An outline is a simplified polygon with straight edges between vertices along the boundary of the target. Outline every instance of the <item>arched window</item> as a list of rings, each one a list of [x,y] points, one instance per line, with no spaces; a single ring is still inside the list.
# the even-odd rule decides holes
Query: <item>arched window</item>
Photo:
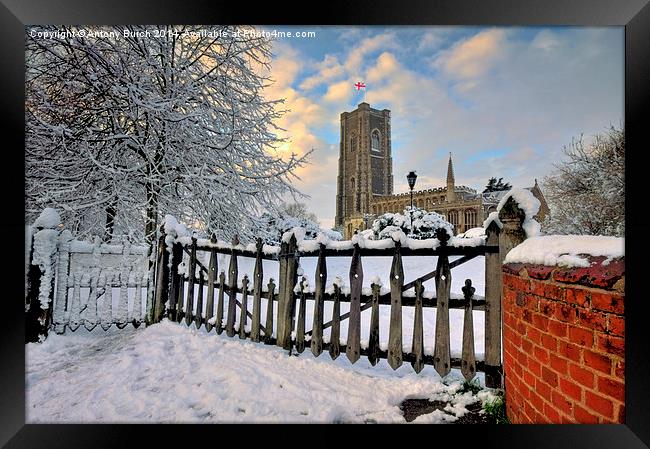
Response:
[[[381,151],[380,140],[380,135],[379,131],[375,129],[371,134],[371,150],[376,152],[380,152]]]
[[[352,135],[350,139],[350,151],[355,151],[357,146],[357,138],[355,134],[352,134]]]
[[[476,220],[477,222],[477,215],[476,211],[472,209],[467,209],[469,210],[465,210],[465,220],[466,228],[469,229],[476,227],[477,225]]]
[[[453,210],[448,212],[448,219],[447,217],[448,222],[455,226],[459,225],[458,224],[458,211]]]

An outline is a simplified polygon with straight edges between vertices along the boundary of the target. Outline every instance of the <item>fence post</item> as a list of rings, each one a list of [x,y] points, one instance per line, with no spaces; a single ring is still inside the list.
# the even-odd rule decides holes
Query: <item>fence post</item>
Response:
[[[296,256],[297,242],[295,235],[292,235],[288,243],[284,241],[281,245],[281,259],[280,270],[278,312],[277,335],[276,345],[281,346],[288,351],[291,347],[291,338],[293,315],[293,302],[294,298],[293,289],[295,285],[297,277],[297,260]]]
[[[354,364],[360,357],[360,329],[361,313],[360,304],[363,281],[363,271],[359,245],[355,244],[349,272],[350,292],[350,306],[346,352],[347,358]]]
[[[196,254],[197,240],[194,232],[191,239],[191,251],[189,263],[187,295],[185,318],[186,325],[189,327],[194,319],[193,314],[195,294],[196,266]]]
[[[214,315],[214,286],[217,276],[218,265],[216,248],[212,248],[210,252],[210,257],[208,271],[208,282],[206,310],[206,324],[205,324],[207,332],[210,332],[213,326],[210,322]],[[217,240],[216,235],[213,233],[210,240],[212,244],[216,244]]]
[[[156,323],[161,321],[165,312],[165,304],[169,297],[169,254],[166,250],[166,235],[164,225],[161,225],[160,230],[160,235],[158,243],[157,258],[157,268],[154,283],[155,287],[154,308],[152,323]]]
[[[500,387],[502,382],[501,375],[502,371],[501,364],[501,261],[500,252],[485,254],[485,345],[485,378],[486,386],[492,388]],[[492,221],[486,229],[486,245],[491,246],[499,246],[501,229],[496,221]]]
[[[68,292],[68,280],[70,261],[70,254],[71,242],[73,238],[70,231],[65,230],[61,233],[59,247],[59,255],[57,271],[57,283],[56,302],[53,313],[53,319],[54,329],[56,333],[60,334],[64,333],[65,327],[65,309],[67,304]]]
[[[439,229],[436,236],[440,242],[439,254],[437,262],[435,281],[437,301],[436,314],[435,340],[434,357],[434,368],[442,378],[451,371],[450,336],[449,315],[449,301],[450,297],[452,276],[446,247],[450,237],[444,229]]]
[[[53,320],[53,314],[55,287],[55,256],[58,250],[59,236],[59,231],[56,229],[60,223],[59,215],[49,214],[50,209],[46,209],[49,215],[41,214],[35,223],[41,222],[42,226],[35,226],[30,254],[30,264],[28,272],[28,278],[25,321],[26,328],[25,337],[26,342],[36,342],[41,341],[47,337],[48,330]]]
[[[514,198],[510,196],[499,212],[498,217],[501,227],[494,221],[486,229],[487,245],[495,245],[498,241],[499,253],[486,254],[486,290],[485,323],[486,327],[485,354],[485,365],[486,387],[503,387],[501,352],[502,306],[502,275],[501,268],[503,261],[510,250],[524,241],[526,237],[523,227],[523,222],[525,218],[525,213],[519,206]]]
[[[395,248],[390,273],[390,293],[391,297],[390,308],[390,317],[388,347],[388,364],[395,370],[399,368],[403,362],[402,323],[402,288],[404,284],[404,273],[401,254],[401,243],[398,239],[395,243]]]
[[[183,249],[182,244],[175,242],[172,247],[171,262],[171,266],[169,272],[169,293],[170,302],[168,310],[168,319],[175,321],[177,320],[177,316],[180,312],[178,306],[179,290],[181,293],[181,298],[182,300],[183,279],[182,274],[178,274],[178,269],[183,257]]]
[[[261,305],[261,299],[263,276],[263,269],[262,256],[263,242],[259,237],[256,242],[256,259],[254,271],[253,294],[253,306],[251,330],[250,337],[253,342],[260,342],[260,327]]]
[[[499,212],[499,219],[503,226],[499,237],[500,255],[502,263],[506,255],[511,249],[520,244],[527,238],[523,226],[523,222],[525,218],[525,212],[519,206],[514,198],[510,197]]]
[[[320,243],[319,253],[315,276],[314,316],[313,317],[311,348],[313,355],[317,357],[322,353],[323,335],[324,296],[325,292],[325,286],[327,278],[327,266],[325,256],[325,245]]]
[[[228,337],[232,337],[235,335],[236,307],[237,284],[238,270],[237,256],[234,248],[239,244],[239,238],[236,234],[232,240],[231,244],[232,248],[230,257],[230,261],[228,277],[228,288],[227,292],[229,296],[227,315],[226,333]]]

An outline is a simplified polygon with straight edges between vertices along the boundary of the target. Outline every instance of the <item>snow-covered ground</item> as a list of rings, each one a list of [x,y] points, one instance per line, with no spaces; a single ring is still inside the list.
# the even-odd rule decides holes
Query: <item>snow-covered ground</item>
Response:
[[[398,405],[406,398],[426,398],[451,402],[449,414],[439,411],[417,418],[415,422],[451,422],[466,413],[465,406],[480,399],[470,394],[456,394],[464,378],[454,369],[443,381],[430,365],[417,375],[408,362],[394,372],[383,359],[373,368],[364,356],[353,366],[343,354],[333,362],[326,351],[317,359],[308,350],[299,356],[290,356],[280,348],[221,335],[165,321],[156,325],[136,330],[129,326],[121,330],[114,327],[105,332],[98,327],[90,333],[83,328],[63,335],[51,334],[43,344],[27,344],[27,422],[229,422],[244,421],[267,422],[405,422]],[[452,294],[459,295],[465,278],[472,279],[478,296],[484,295],[484,257],[478,257],[452,270]],[[390,269],[391,257],[364,257],[364,288],[376,277],[386,286]],[[435,269],[437,257],[403,257],[405,281],[410,281]],[[450,321],[452,357],[459,357],[462,345],[463,310],[450,310]],[[339,276],[348,286],[350,257],[328,258],[327,288]],[[435,329],[435,308],[424,308],[425,353],[433,353]],[[474,311],[475,346],[478,360],[483,359],[484,337],[484,311]],[[414,308],[403,307],[403,342],[405,352],[411,349]],[[380,345],[385,348],[388,340],[389,306],[380,306]],[[303,257],[299,264],[305,276],[313,286],[316,257]],[[246,274],[253,278],[254,259],[239,257],[239,280]],[[277,281],[278,262],[264,260],[264,284],[272,277]],[[369,310],[362,312],[361,345],[367,345],[370,315]],[[307,301],[306,328],[311,329],[313,301]],[[348,320],[341,321],[341,342],[345,344]],[[325,302],[325,321],[331,320],[332,302]],[[219,269],[228,268],[229,257],[220,255]],[[434,279],[425,283],[425,291],[435,292]],[[266,302],[263,298],[261,323],[265,322]],[[349,310],[348,303],[341,303],[341,314]],[[324,330],[324,340],[329,342],[330,328]],[[134,289],[129,289],[129,303],[133,303]],[[114,309],[118,290],[113,288]],[[484,385],[484,377],[480,372],[479,381]],[[252,296],[247,306],[252,310]]]
[[[407,363],[394,372],[383,360],[373,368],[364,357],[352,366],[343,354],[334,362],[326,352],[316,359],[308,351],[299,356],[290,356],[280,348],[209,333],[166,321],[146,328],[87,332],[80,330],[73,334],[52,335],[42,344],[26,344],[26,375],[27,423],[152,422],[405,422],[398,405],[406,398],[426,398],[451,402],[447,413],[439,411],[418,417],[414,422],[451,422],[466,413],[465,405],[489,398],[491,393],[484,391],[475,396],[470,393],[458,394],[463,379],[455,369],[443,382],[430,365],[417,375]]]

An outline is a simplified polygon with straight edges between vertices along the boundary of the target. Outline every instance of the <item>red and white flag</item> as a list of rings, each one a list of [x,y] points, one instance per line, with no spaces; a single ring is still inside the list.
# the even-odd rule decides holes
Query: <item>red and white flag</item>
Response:
[[[365,89],[366,87],[365,83],[361,82],[357,82],[357,83],[353,85],[355,86],[357,91],[362,90],[360,89]]]

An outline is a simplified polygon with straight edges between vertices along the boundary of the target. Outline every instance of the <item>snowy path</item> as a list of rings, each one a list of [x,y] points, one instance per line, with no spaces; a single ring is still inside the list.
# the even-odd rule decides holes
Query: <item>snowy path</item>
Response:
[[[85,332],[81,330],[61,336],[52,334],[43,344],[27,344],[26,349],[27,421],[47,423],[134,422],[405,422],[398,405],[403,399],[413,397],[452,401],[456,406],[448,410],[458,417],[466,412],[464,405],[480,400],[470,393],[456,394],[462,378],[456,369],[443,382],[429,365],[418,376],[407,363],[395,372],[383,361],[373,368],[364,357],[352,366],[343,355],[333,362],[327,353],[316,359],[307,351],[299,357],[291,356],[279,348],[191,329],[166,320],[148,328]],[[420,417],[413,422],[455,421],[455,416],[438,411]],[[490,394],[483,392],[478,395],[483,399]]]

